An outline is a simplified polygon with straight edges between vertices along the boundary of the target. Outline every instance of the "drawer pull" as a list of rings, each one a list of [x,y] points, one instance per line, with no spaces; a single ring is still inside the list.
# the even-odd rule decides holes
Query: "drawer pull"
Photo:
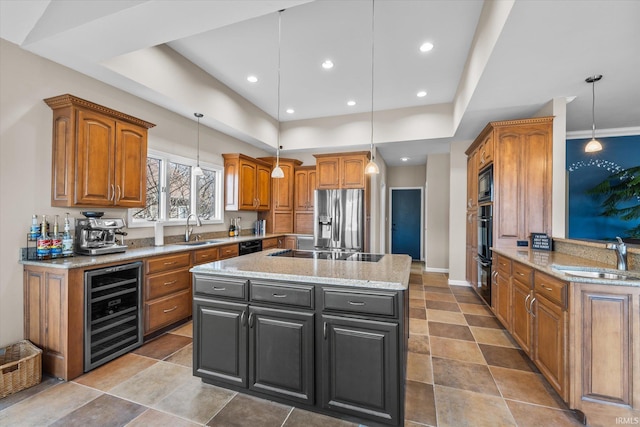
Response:
[[[543,285],[541,285],[542,288],[548,291],[552,291],[553,289],[549,287],[547,287]]]
[[[327,322],[324,322],[323,329],[323,338],[326,339],[327,339]]]
[[[272,296],[276,298],[286,298],[287,296],[287,294],[279,294],[273,293]]]
[[[172,265],[176,263],[175,261],[170,261],[172,262],[164,262],[164,265]]]
[[[351,305],[358,306],[362,306],[366,305],[365,302],[352,301],[348,301],[349,304]]]
[[[176,306],[172,307],[174,308],[163,310],[164,313],[168,313],[173,311],[177,309],[178,308],[177,304]]]
[[[178,281],[176,280],[171,280],[173,281],[166,282],[165,281],[163,285],[165,286],[174,284]]]
[[[211,289],[218,291],[226,291],[226,287],[219,287],[213,286],[213,288]]]
[[[524,274],[519,272],[515,272],[519,275],[522,276],[524,276]]]

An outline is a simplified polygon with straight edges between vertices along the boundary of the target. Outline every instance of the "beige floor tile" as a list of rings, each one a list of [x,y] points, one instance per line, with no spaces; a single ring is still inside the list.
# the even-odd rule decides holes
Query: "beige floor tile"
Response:
[[[189,343],[189,345],[180,350],[164,360],[167,362],[173,363],[188,367],[192,367],[193,361],[193,345]]]
[[[207,425],[219,427],[244,427],[248,426],[257,427],[280,427],[284,422],[291,411],[292,407],[253,397],[241,394],[237,394]]]
[[[96,369],[73,380],[74,382],[104,391],[108,391],[112,388],[120,384],[128,379],[158,362],[157,360],[137,355],[132,353],[128,353]]]
[[[508,400],[505,400],[519,427],[546,427],[550,426],[557,427],[575,427],[584,426],[574,416],[572,412],[568,411],[555,409]]]
[[[487,395],[500,396],[499,391],[488,367],[489,366],[455,360],[433,357],[432,359],[434,380],[434,384],[486,394]]]
[[[189,337],[193,337],[193,323],[194,322],[190,321],[181,326],[178,327],[170,332],[170,333]]]
[[[15,404],[7,408],[0,412],[0,426],[43,426],[48,425],[76,409],[95,399],[103,393],[72,382],[67,382],[51,387],[36,395]]]
[[[127,380],[110,390],[111,394],[148,406],[152,406],[164,398],[175,390],[185,382],[192,378],[192,369],[175,364],[164,362],[159,362]]]
[[[424,299],[421,298],[419,299],[410,298],[409,301],[409,307],[412,308],[420,308],[424,309],[425,307]]]
[[[430,341],[431,355],[468,362],[482,364],[486,365],[485,360],[478,346],[475,342],[431,336]]]
[[[516,426],[515,422],[505,402],[502,398],[469,391],[452,388],[436,385],[434,389],[438,421],[438,427],[499,427]]]
[[[429,336],[421,335],[410,335],[408,342],[408,350],[411,352],[425,354],[430,354]]]
[[[419,423],[429,425],[436,425],[436,410],[432,385],[413,381],[406,381],[406,388],[405,415],[405,420],[413,421]]]
[[[470,328],[475,338],[478,343],[515,348],[520,348],[506,330],[500,329],[477,327],[470,327]]]
[[[473,304],[459,303],[459,306],[462,312],[466,314],[482,315],[487,316],[493,316],[493,314],[487,306],[483,305]]]
[[[189,380],[185,382],[179,387],[156,404],[153,408],[202,424],[206,423],[218,413],[236,394],[235,392],[203,383],[200,378],[192,376]]]
[[[427,309],[427,319],[430,321],[462,325],[467,325],[466,319],[462,313],[450,311],[431,309]]]
[[[96,398],[62,417],[55,422],[47,426],[52,427],[74,427],[123,426],[127,424],[146,410],[146,407],[108,394],[103,394]]]
[[[449,293],[427,292],[429,291],[423,293],[426,300],[440,301],[451,302],[455,303],[456,301],[455,297],[450,293]]]
[[[409,314],[410,318],[415,319],[419,319],[426,320],[426,309],[424,308],[409,308]]]
[[[540,374],[513,369],[491,366],[490,369],[497,384],[504,398],[556,408],[565,409],[565,405],[557,394]]]
[[[407,379],[409,380],[433,384],[433,376],[431,362],[431,357],[428,355],[419,353],[409,352],[407,359]]]
[[[147,427],[151,426],[156,427],[195,427],[200,426],[200,424],[194,423],[176,416],[151,409],[149,409],[130,422],[126,427]]]
[[[283,427],[358,427],[358,424],[356,424],[336,418],[296,408],[294,408],[283,425]]]
[[[427,320],[419,319],[415,319],[411,318],[409,321],[410,336],[411,335],[417,334],[422,335],[427,335],[428,333],[428,324]]]
[[[409,296],[410,300],[414,299],[419,300],[424,304],[424,293],[423,288],[421,285],[420,288],[415,290],[410,288],[409,292]]]

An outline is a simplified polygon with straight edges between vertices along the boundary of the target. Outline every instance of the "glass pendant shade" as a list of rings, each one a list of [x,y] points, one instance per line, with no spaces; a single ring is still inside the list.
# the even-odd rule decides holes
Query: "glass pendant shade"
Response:
[[[378,166],[372,158],[365,167],[365,174],[379,174],[379,168]]]
[[[272,170],[271,177],[281,179],[279,178],[284,178],[284,173],[278,162],[276,163],[276,167]]]
[[[595,120],[595,82],[596,82],[602,79],[602,75],[595,75],[587,78],[585,81],[592,84],[592,138],[587,144],[584,149],[585,153],[592,153],[601,151],[603,149],[602,145],[595,137],[595,127],[596,129]]]

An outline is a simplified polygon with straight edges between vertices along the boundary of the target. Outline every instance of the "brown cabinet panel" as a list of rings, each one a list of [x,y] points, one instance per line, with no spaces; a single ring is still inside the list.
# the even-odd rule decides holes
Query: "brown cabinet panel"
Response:
[[[43,100],[53,109],[52,194],[52,206],[107,207],[143,207],[146,202],[146,176],[147,132],[154,125],[136,118],[67,94]]]
[[[532,297],[530,282],[523,282],[514,278],[512,289],[512,324],[511,333],[513,337],[520,346],[527,354],[531,355],[532,325],[532,321],[528,305],[531,301]]]
[[[231,244],[223,245],[218,247],[219,251],[219,258],[220,260],[234,257],[239,255],[239,247],[237,243],[233,243],[235,244]]]
[[[296,212],[301,211],[313,211],[314,205],[314,192],[316,188],[316,172],[315,167],[304,167],[300,168],[297,168],[295,172],[295,207]]]
[[[543,296],[536,294],[532,306],[534,330],[533,361],[553,387],[566,402],[568,398],[568,390],[565,377],[567,359],[566,355],[567,347],[566,340],[567,316],[560,306],[550,301]]]
[[[342,177],[341,188],[364,188],[365,184],[365,177],[364,170],[367,158],[361,155],[357,155],[353,156],[343,156],[341,160]]]
[[[191,284],[191,275],[187,268],[166,273],[154,275],[146,278],[146,283],[144,288],[145,292],[144,296],[145,300],[150,300],[174,293],[181,290],[188,289]]]
[[[317,181],[318,189],[329,189],[340,188],[340,161],[339,157],[326,157],[317,160],[316,166],[318,183]]]
[[[153,300],[145,303],[144,312],[145,317],[144,320],[145,331],[148,332],[154,331],[177,322],[191,315],[191,290],[187,289],[180,292],[171,294],[165,297]]]
[[[196,265],[210,262],[215,261],[219,259],[219,248],[217,247],[211,248],[201,249],[194,251],[193,256],[193,265]]]
[[[269,163],[261,160],[252,158],[238,153],[223,154],[225,171],[225,210],[230,211],[237,211],[241,210],[254,211],[268,211],[271,206],[271,167]]]
[[[270,179],[271,170],[268,170],[271,188],[271,199],[270,208],[259,213],[258,219],[266,220],[266,233],[292,233],[294,230],[294,195],[295,173],[295,167],[301,165],[300,161],[294,159],[280,158],[278,163],[284,174],[284,178],[274,179]],[[270,163],[274,169],[278,160],[274,157],[263,157],[258,159]]]
[[[278,247],[278,238],[274,237],[275,238],[263,239],[262,242],[262,249],[264,250]]]
[[[318,189],[360,188],[365,189],[367,182],[367,178],[364,173],[364,169],[369,158],[370,152],[351,152],[347,153],[314,155],[316,157],[317,185]]]
[[[191,256],[189,252],[183,252],[179,253],[149,258],[146,262],[145,274],[151,274],[169,271],[190,266],[190,260]]]
[[[284,239],[284,248],[289,249],[297,249],[297,241],[296,237],[292,236],[286,236]]]
[[[272,216],[273,225],[272,226],[272,230],[267,232],[274,233],[292,233],[294,229],[293,222],[293,212],[274,212]]]
[[[314,234],[314,216],[313,212],[295,212],[295,221],[294,232],[298,234]]]
[[[497,143],[497,149],[499,153],[499,167],[494,169],[494,180],[495,207],[499,206],[499,209],[494,210],[494,227],[496,240],[505,239],[517,239],[520,231],[520,220],[522,205],[520,186],[518,176],[518,172],[520,168],[521,144],[520,138],[518,134],[509,132],[506,130],[500,134]]]

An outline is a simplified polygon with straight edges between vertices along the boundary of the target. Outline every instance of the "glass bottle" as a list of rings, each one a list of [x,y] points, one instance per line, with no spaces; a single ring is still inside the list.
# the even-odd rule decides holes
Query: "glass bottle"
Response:
[[[234,237],[235,235],[235,231],[234,220],[232,217],[229,229],[229,237]]]
[[[58,215],[55,215],[55,218],[53,228],[53,232],[51,236],[51,256],[54,257],[60,256],[62,253],[62,237],[59,232],[58,219]]]
[[[69,256],[73,254],[73,237],[70,232],[70,228],[69,213],[66,213],[66,217],[64,221],[64,232],[62,236],[62,256]]]
[[[46,216],[43,214],[40,234],[37,239],[36,248],[36,253],[37,257],[42,258],[49,257],[51,253],[51,240],[47,233],[47,227]]]
[[[37,240],[37,238],[40,233],[40,227],[37,220],[37,215],[34,214],[32,217],[32,223],[30,228],[29,237],[30,240]]]

